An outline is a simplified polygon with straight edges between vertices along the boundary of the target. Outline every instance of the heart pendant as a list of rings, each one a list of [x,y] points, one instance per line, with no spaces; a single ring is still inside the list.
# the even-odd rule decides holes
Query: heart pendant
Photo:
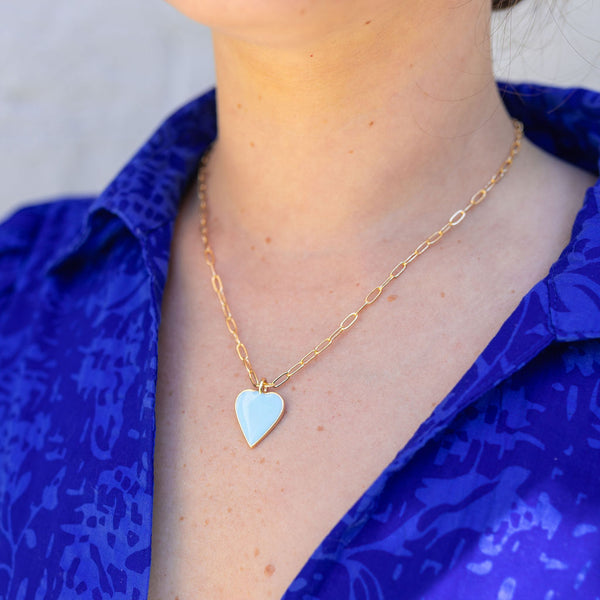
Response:
[[[261,392],[254,390],[248,389],[241,392],[237,397],[235,404],[236,415],[243,434],[250,448],[254,447],[272,431],[283,416],[284,410],[284,401],[279,394],[272,392]]]

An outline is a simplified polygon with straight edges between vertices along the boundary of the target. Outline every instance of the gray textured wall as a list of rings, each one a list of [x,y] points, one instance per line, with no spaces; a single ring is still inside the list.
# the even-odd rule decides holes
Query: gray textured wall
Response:
[[[169,112],[210,86],[214,80],[209,31],[187,20],[160,0],[29,0],[25,2],[3,1],[0,7],[0,218],[21,204],[67,193],[93,193],[99,191]],[[555,3],[542,0],[524,0],[526,4],[507,16],[497,16],[494,23],[496,65],[499,77],[564,85],[581,84],[600,89],[599,57],[600,53],[600,2],[596,0],[559,0]]]

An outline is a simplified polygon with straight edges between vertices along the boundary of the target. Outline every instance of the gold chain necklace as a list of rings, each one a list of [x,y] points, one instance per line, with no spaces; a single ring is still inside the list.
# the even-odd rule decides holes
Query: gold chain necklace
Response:
[[[204,248],[204,256],[211,273],[211,283],[220,303],[224,315],[227,328],[235,341],[237,355],[244,365],[254,389],[243,390],[238,396],[235,403],[235,409],[239,425],[249,446],[254,447],[272,431],[282,418],[284,411],[284,402],[280,395],[269,390],[278,388],[331,346],[335,339],[354,325],[357,321],[362,311],[377,301],[386,287],[406,270],[408,266],[431,247],[440,241],[445,234],[464,220],[469,211],[482,202],[490,191],[508,172],[520,148],[523,135],[523,124],[513,119],[514,139],[507,157],[499,168],[486,184],[471,197],[467,205],[454,213],[443,227],[432,234],[414,249],[409,256],[395,265],[383,282],[368,293],[360,307],[346,316],[335,330],[287,370],[270,381],[258,377],[250,361],[248,352],[238,333],[238,328],[226,299],[222,280],[215,270],[215,255],[209,243],[208,228],[206,169],[209,151],[203,155],[198,174],[198,192],[200,211],[200,230]]]

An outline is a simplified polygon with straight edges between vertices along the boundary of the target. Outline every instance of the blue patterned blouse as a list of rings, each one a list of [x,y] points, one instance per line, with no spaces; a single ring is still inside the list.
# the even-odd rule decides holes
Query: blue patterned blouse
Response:
[[[73,198],[24,209],[0,226],[0,600],[146,598],[149,580],[153,469],[154,406],[160,309],[169,258],[169,246],[179,199],[193,176],[202,153],[216,133],[214,97],[211,93],[187,105],[168,120],[97,199]],[[572,239],[548,274],[527,295],[467,373],[378,478],[323,541],[285,593],[285,600],[463,599],[548,600],[600,597],[600,184],[588,190],[573,229]],[[502,87],[509,111],[524,122],[526,134],[540,146],[596,174],[600,155],[600,96],[590,91]]]

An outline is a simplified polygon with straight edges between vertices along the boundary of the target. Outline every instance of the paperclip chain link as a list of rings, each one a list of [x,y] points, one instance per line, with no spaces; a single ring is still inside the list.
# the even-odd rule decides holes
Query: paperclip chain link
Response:
[[[246,347],[239,337],[238,328],[226,299],[222,281],[215,269],[215,255],[209,243],[208,232],[208,222],[206,168],[209,152],[207,151],[202,158],[198,176],[198,192],[200,212],[200,231],[204,249],[204,256],[211,273],[211,283],[219,301],[225,318],[227,328],[235,341],[237,354],[246,369],[252,385],[259,391],[263,391],[281,386],[308,364],[332,345],[333,341],[357,322],[362,311],[377,301],[386,287],[401,275],[412,262],[441,240],[444,235],[463,221],[470,210],[481,203],[492,189],[508,172],[521,146],[523,134],[523,124],[514,118],[514,139],[507,157],[497,171],[482,188],[472,195],[467,205],[453,214],[444,226],[432,234],[415,248],[412,253],[393,267],[384,281],[368,293],[360,307],[344,317],[336,329],[293,365],[270,382],[258,377],[251,363]]]

